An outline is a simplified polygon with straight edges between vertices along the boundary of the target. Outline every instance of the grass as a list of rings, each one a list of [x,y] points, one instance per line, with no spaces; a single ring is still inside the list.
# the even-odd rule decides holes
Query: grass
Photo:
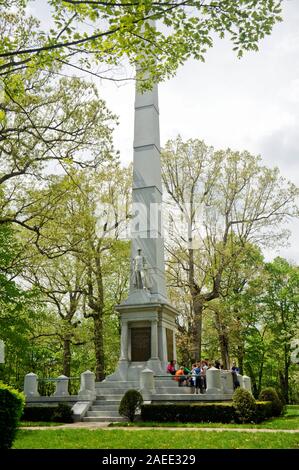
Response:
[[[120,430],[109,428],[105,430],[98,429],[76,429],[32,430],[19,430],[13,448],[18,449],[208,449],[212,448],[221,449],[299,449],[299,434],[273,433],[259,433],[226,431],[222,432],[185,431],[181,430],[176,431],[160,430]]]
[[[14,444],[14,449],[184,449],[291,449],[299,449],[299,434],[283,433],[278,431],[274,433],[260,432],[236,432],[233,428],[284,429],[299,429],[299,406],[288,406],[285,416],[272,419],[258,425],[245,425],[213,423],[132,423],[141,427],[152,426],[160,427],[160,429],[130,429],[130,423],[118,423],[118,425],[126,425],[128,429],[116,429],[112,427],[105,429],[75,429],[29,430],[19,429]],[[58,426],[60,423],[21,422],[28,426],[45,425]],[[218,427],[219,431],[206,432],[199,429],[203,427]],[[198,426],[198,430],[187,431],[179,428]],[[178,427],[178,430],[172,431],[162,428],[167,426]],[[231,431],[221,432],[221,428],[231,428]]]
[[[41,427],[50,426],[60,426],[64,424],[62,423],[54,422],[36,421],[22,421],[18,424],[20,428],[25,427],[33,427],[37,426]]]
[[[170,422],[166,423],[137,421],[133,423],[111,423],[110,427],[121,426],[130,427],[134,426],[143,427],[173,427],[184,428],[188,427],[205,428],[231,428],[262,429],[295,430],[299,429],[299,406],[295,405],[288,405],[284,416],[270,419],[259,424],[234,424],[212,423],[186,423]]]

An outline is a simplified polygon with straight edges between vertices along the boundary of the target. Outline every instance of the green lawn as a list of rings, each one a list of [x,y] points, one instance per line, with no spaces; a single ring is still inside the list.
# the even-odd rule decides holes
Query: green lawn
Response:
[[[198,448],[207,449],[211,448],[226,449],[299,449],[299,433],[289,433],[237,432],[232,429],[236,428],[283,429],[299,429],[299,406],[288,406],[285,416],[278,418],[274,418],[258,425],[239,425],[215,423],[192,423],[188,424],[176,423],[132,423],[136,426],[160,426],[161,429],[147,430],[140,429],[136,430],[130,429],[130,423],[121,423],[117,425],[127,425],[129,429],[115,429],[111,427],[105,430],[99,429],[61,429],[57,428],[50,430],[29,430],[19,429],[14,445],[16,449],[114,449],[174,449],[179,448],[194,449]],[[39,425],[58,425],[58,423],[44,423],[22,422],[22,425],[30,426]],[[220,431],[201,432],[200,427],[218,427]],[[180,430],[179,427],[199,427],[199,430]],[[178,427],[177,431],[171,431],[161,428],[167,426]],[[229,431],[221,432],[221,428],[233,428]]]
[[[259,424],[234,424],[212,423],[174,423],[170,422],[166,423],[148,422],[122,423],[112,423],[109,425],[113,427],[118,426],[124,426],[129,427],[133,426],[144,427],[189,427],[204,428],[208,427],[213,428],[244,428],[271,429],[292,430],[290,429],[299,430],[299,406],[295,405],[289,405],[284,416],[277,418],[273,418]]]
[[[73,429],[38,430],[19,430],[13,448],[18,449],[132,449],[194,449],[198,448],[203,449],[215,448],[222,449],[299,449],[299,434],[275,433],[260,433],[227,431],[223,432],[187,431],[180,430],[176,431],[162,430],[119,430],[110,428],[105,430]]]
[[[22,421],[18,424],[20,428],[25,427],[33,427],[38,426],[42,427],[49,426],[60,426],[64,424],[62,423],[54,422],[36,421]]]

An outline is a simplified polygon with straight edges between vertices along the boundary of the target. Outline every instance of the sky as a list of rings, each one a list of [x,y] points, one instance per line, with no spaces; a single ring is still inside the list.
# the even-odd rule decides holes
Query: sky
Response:
[[[168,139],[175,138],[179,132],[184,139],[198,138],[217,148],[230,148],[241,151],[245,149],[254,154],[262,156],[264,164],[270,167],[278,166],[282,175],[299,185],[299,0],[285,0],[283,8],[283,22],[276,25],[271,36],[267,36],[260,44],[259,52],[246,53],[242,59],[237,59],[229,40],[216,40],[214,46],[207,54],[205,64],[190,60],[181,67],[175,77],[159,85],[160,132],[162,147]],[[127,163],[133,160],[134,83],[130,83],[120,87],[104,80],[100,87],[100,94],[106,101],[108,107],[119,116],[119,125],[115,133],[115,145],[120,151],[122,161]],[[299,225],[298,220],[287,225],[292,232],[288,247],[265,253],[267,260],[279,255],[299,264]]]

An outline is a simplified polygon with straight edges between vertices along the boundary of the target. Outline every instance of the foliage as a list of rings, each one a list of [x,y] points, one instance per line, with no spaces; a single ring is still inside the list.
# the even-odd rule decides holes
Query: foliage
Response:
[[[282,414],[283,410],[283,404],[280,399],[275,389],[270,387],[269,387],[262,390],[259,396],[259,399],[262,400],[271,402],[272,410],[272,415],[275,416],[279,416]]]
[[[22,98],[12,98],[8,84],[4,90],[4,102],[2,106],[7,118],[0,125],[1,142],[0,153],[0,186],[1,190],[0,223],[12,222],[30,231],[32,238],[31,243],[38,242],[40,235],[40,225],[32,223],[32,211],[42,210],[42,226],[48,219],[46,206],[54,201],[47,199],[45,194],[33,208],[32,197],[36,188],[43,186],[41,182],[50,178],[50,174],[53,170],[69,174],[72,167],[79,168],[96,167],[110,160],[113,153],[112,136],[112,127],[115,123],[115,117],[106,107],[104,101],[100,99],[95,86],[77,78],[55,80],[50,76],[41,72],[27,79]]]
[[[259,396],[262,387],[274,387],[282,394],[282,398],[285,403],[289,402],[291,396],[294,396],[296,367],[291,361],[292,347],[292,340],[296,338],[298,333],[298,315],[299,311],[298,294],[299,277],[298,267],[277,256],[271,263],[264,263],[248,281],[245,289],[233,296],[230,301],[238,318],[238,335],[235,335],[236,350],[242,346],[244,359],[244,365],[252,379],[255,396]]]
[[[128,217],[129,179],[130,171],[121,168],[117,158],[112,160],[96,172],[87,170],[74,170],[67,176],[53,176],[46,187],[29,195],[33,198],[31,210],[36,216],[31,220],[38,226],[42,225],[43,211],[39,201],[48,200],[47,211],[49,218],[43,225],[38,247],[52,257],[45,257],[33,247],[31,251],[31,264],[22,275],[33,285],[37,285],[44,295],[44,301],[56,314],[56,320],[48,334],[59,338],[63,348],[63,373],[69,377],[73,354],[77,347],[85,346],[88,351],[88,344],[94,343],[93,369],[95,364],[96,379],[103,380],[106,372],[105,357],[108,357],[107,371],[111,370],[117,362],[119,328],[115,305],[121,302],[126,292],[129,275],[129,243],[121,239],[121,232],[124,228]],[[23,237],[31,236],[26,232]],[[122,193],[121,199],[118,191]]]
[[[24,395],[16,390],[0,382],[0,449],[7,449],[11,447],[16,435],[17,427],[23,411],[25,400]]]
[[[119,408],[119,414],[129,419],[130,422],[133,422],[135,418],[136,413],[140,408],[143,402],[143,398],[141,394],[136,390],[132,389],[127,391],[122,398]]]
[[[241,388],[235,390],[233,397],[233,403],[237,413],[238,417],[242,423],[247,423],[254,422],[256,411],[256,403],[254,398],[250,392]]]
[[[191,57],[203,61],[208,49],[213,47],[215,34],[221,38],[228,35],[239,58],[245,51],[258,50],[258,42],[271,32],[276,22],[281,21],[281,0],[262,0],[235,2],[235,0],[178,2],[171,3],[148,0],[140,2],[104,2],[48,0],[50,14],[53,20],[48,31],[41,30],[33,17],[26,17],[26,9],[21,7],[28,2],[19,2],[19,30],[6,31],[1,42],[0,57],[3,73],[16,76],[16,86],[20,89],[22,84],[17,80],[19,70],[25,68],[30,71],[40,68],[57,68],[63,65],[89,71],[93,63],[118,67],[122,60],[133,66],[138,62],[140,79],[144,80],[143,87],[150,87],[154,81],[159,81],[174,75],[179,66]],[[6,21],[14,22],[12,10],[8,10]],[[5,10],[16,1],[6,1]],[[77,61],[72,61],[72,57],[78,55]],[[105,73],[97,75],[105,78]]]
[[[144,422],[148,421],[164,423],[168,422],[181,423],[237,423],[240,421],[239,414],[234,404],[230,402],[226,403],[223,402],[219,403],[182,403],[141,405],[141,417]],[[257,402],[255,412],[252,416],[252,420],[257,423],[259,423],[271,417],[272,409],[271,404],[267,402]]]
[[[226,403],[201,403],[200,404],[186,403],[158,404],[146,404],[141,407],[141,417],[143,421],[178,422],[215,422],[230,423],[235,421],[235,410],[232,403]]]
[[[40,421],[52,421],[53,416],[55,409],[53,406],[26,406],[22,417],[22,421],[33,421],[31,422]]]
[[[22,375],[23,366],[27,363],[29,352],[31,348],[30,337],[34,326],[43,321],[44,313],[39,303],[39,292],[35,289],[24,290],[17,284],[16,279],[24,267],[26,257],[11,224],[0,224],[0,338],[5,342],[6,359],[0,370],[2,380],[20,389],[24,379]]]
[[[73,423],[72,412],[71,408],[68,404],[64,403],[59,403],[55,410],[53,414],[52,420],[56,422],[67,423]]]
[[[265,401],[260,400],[262,401],[257,401],[255,402],[256,406],[255,415],[255,420],[254,418],[255,423],[260,423],[268,419],[273,417],[274,415],[272,411],[272,406],[271,402],[264,400]]]
[[[23,416],[22,417],[22,421],[40,422],[50,422],[69,423],[73,422],[71,408],[68,404],[60,403],[56,406],[27,406],[24,410]]]
[[[238,336],[242,334],[237,323],[239,312],[236,305],[238,294],[245,290],[250,279],[255,277],[263,262],[261,249],[266,246],[278,246],[289,236],[282,222],[298,215],[296,200],[298,188],[280,175],[277,168],[271,169],[264,166],[259,156],[255,156],[246,151],[240,152],[229,149],[216,151],[198,139],[190,139],[184,142],[179,135],[176,139],[167,142],[162,153],[162,175],[169,212],[170,225],[167,243],[168,258],[167,263],[168,283],[175,288],[179,288],[184,295],[184,299],[180,301],[178,307],[183,304],[187,313],[186,320],[189,343],[197,358],[201,358],[203,317],[205,309],[209,308],[215,316],[215,324],[221,346],[221,353],[228,368],[229,344],[228,329],[229,323],[235,323]]]

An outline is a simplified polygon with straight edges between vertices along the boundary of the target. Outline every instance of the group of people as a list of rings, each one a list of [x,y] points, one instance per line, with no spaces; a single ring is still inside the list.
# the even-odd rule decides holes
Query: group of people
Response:
[[[205,359],[192,364],[191,370],[184,366],[177,367],[177,364],[175,360],[170,361],[167,367],[167,373],[168,373],[174,376],[174,380],[178,381],[178,386],[190,386],[194,388],[194,393],[205,393],[207,386],[206,375],[206,371],[211,367],[215,367],[219,369],[223,369],[219,361],[212,363],[207,359]],[[235,362],[233,362],[231,370],[232,371],[234,388],[238,388],[239,384],[237,376],[239,370]]]

